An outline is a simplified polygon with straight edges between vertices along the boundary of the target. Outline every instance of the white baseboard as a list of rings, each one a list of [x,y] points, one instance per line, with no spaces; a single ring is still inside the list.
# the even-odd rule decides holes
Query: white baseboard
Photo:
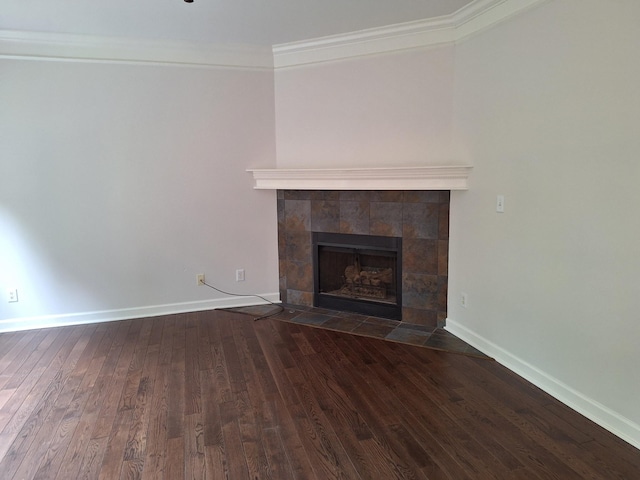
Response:
[[[635,447],[640,449],[640,426],[630,420],[569,386],[481,336],[454,320],[447,318],[445,329],[457,337],[493,358],[498,362],[538,387],[558,400]]]
[[[266,302],[254,296],[242,296],[238,297],[200,301],[130,308],[122,309],[74,313],[70,314],[48,315],[0,320],[0,333],[44,328],[97,323],[158,316],[226,308],[230,308],[265,304]],[[260,295],[265,299],[274,303],[280,303],[279,293],[272,293]]]

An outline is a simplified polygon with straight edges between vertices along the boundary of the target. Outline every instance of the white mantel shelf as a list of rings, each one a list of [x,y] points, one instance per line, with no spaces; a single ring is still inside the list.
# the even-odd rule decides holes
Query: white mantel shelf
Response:
[[[345,168],[319,169],[248,169],[253,175],[256,189],[307,190],[468,190],[467,182],[471,166],[422,166],[418,167]]]

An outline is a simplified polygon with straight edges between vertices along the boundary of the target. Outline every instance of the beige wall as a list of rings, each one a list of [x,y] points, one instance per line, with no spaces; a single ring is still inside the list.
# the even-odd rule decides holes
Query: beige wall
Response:
[[[361,58],[355,60],[332,62],[315,66],[296,67],[277,70],[275,74],[276,95],[277,167],[298,167],[315,168],[349,166],[407,166],[442,163],[450,160],[453,77],[453,47],[439,47],[421,51]]]
[[[271,70],[242,70],[109,62],[0,59],[0,167],[0,286],[19,288],[19,303],[0,302],[0,330],[46,324],[50,320],[35,317],[65,315],[62,319],[51,318],[50,323],[150,314],[209,307],[222,296],[210,289],[196,286],[195,274],[204,272],[208,281],[223,289],[244,293],[278,294],[275,192],[254,191],[247,167],[257,161],[275,163],[273,76]],[[246,269],[246,282],[235,283],[235,268]]]

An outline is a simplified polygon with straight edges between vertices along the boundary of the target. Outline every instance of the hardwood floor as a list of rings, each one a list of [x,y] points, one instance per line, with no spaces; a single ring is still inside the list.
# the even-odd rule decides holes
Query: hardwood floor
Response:
[[[0,478],[5,479],[219,479],[396,479],[640,479],[640,451],[583,418],[493,361],[268,319],[255,322],[243,314],[215,311],[109,323],[0,334]]]

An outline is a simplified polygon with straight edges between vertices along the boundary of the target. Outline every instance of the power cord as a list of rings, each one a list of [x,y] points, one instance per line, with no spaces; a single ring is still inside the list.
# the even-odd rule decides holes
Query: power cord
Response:
[[[239,294],[235,293],[227,292],[207,283],[204,280],[200,283],[220,293],[231,296],[246,297],[246,296],[259,298],[266,302],[279,308],[279,310],[275,312],[255,318],[254,317],[254,321],[262,320],[283,312],[285,310],[283,306],[275,303],[259,295],[255,294]]]

